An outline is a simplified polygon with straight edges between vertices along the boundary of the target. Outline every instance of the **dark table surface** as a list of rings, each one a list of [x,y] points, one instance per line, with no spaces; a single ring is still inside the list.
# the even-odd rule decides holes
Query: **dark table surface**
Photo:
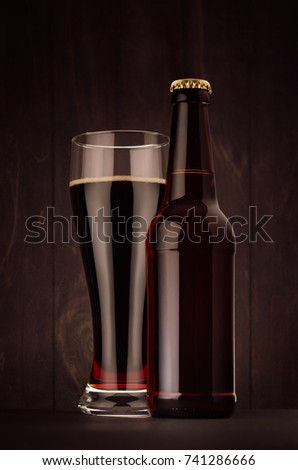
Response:
[[[221,420],[202,420],[142,418],[118,418],[96,417],[84,415],[79,412],[56,412],[0,411],[1,431],[0,449],[7,449],[100,449],[104,450],[117,449],[122,450],[139,449],[161,449],[165,450],[172,449],[253,449],[298,449],[298,409],[294,410],[238,410],[232,418]]]

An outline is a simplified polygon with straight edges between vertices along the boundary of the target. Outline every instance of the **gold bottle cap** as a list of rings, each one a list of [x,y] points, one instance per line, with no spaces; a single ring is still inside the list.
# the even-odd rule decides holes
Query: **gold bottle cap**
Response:
[[[207,80],[195,78],[187,78],[183,79],[180,79],[173,81],[170,88],[170,92],[172,92],[176,90],[191,89],[199,89],[206,90],[210,95],[212,92],[211,86],[210,84]]]

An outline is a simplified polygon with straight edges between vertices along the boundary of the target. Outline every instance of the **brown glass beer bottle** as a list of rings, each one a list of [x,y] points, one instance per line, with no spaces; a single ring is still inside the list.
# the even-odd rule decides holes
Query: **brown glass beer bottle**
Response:
[[[236,400],[234,380],[234,273],[235,241],[231,225],[220,209],[217,201],[209,125],[208,110],[211,88],[207,81],[199,79],[184,79],[174,81],[171,86],[173,109],[168,173],[164,200],[160,210],[150,225],[147,238],[148,329],[148,406],[152,416],[169,417],[227,417],[232,414]]]

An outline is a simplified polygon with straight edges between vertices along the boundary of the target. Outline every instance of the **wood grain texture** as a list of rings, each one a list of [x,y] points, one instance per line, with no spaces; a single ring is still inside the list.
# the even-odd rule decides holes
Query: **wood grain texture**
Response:
[[[56,0],[4,0],[0,5],[1,73],[1,193],[0,272],[1,279],[0,354],[0,407],[74,409],[88,377],[92,354],[92,336],[89,300],[78,244],[62,242],[71,213],[68,184],[71,137],[85,131],[118,128],[151,129],[169,134],[171,114],[169,85],[172,80],[184,76],[201,76],[210,80],[214,90],[211,100],[210,114],[219,201],[225,214],[247,217],[250,205],[257,206],[259,215],[274,214],[267,227],[274,244],[244,242],[238,245],[236,272],[237,391],[240,407],[298,407],[297,342],[297,208],[296,183],[297,179],[296,80],[297,8],[294,0],[285,1],[282,10],[267,2],[190,0],[186,5],[168,0],[162,2],[123,0],[100,1]],[[24,244],[26,218],[35,214],[47,218],[47,207],[54,207],[56,219],[49,218],[50,234],[54,220],[55,243]]]
[[[249,133],[250,115],[250,109],[244,104],[248,102],[250,85],[249,78],[250,41],[249,26],[247,18],[243,13],[249,2],[242,2],[237,5],[231,1],[223,8],[220,2],[207,2],[203,2],[204,60],[206,76],[210,79],[213,89],[211,97],[210,118],[219,203],[224,213],[229,217],[238,216],[248,218],[250,167],[250,137]],[[235,307],[236,315],[236,380],[238,407],[249,408],[250,392],[250,320],[249,299],[250,295],[249,262],[249,245],[246,241],[237,245],[236,262],[236,303]],[[234,224],[235,235],[239,237],[243,230],[240,225]]]
[[[171,34],[174,49],[179,49],[179,38],[183,38],[184,24],[177,21],[183,9],[178,4],[176,22],[165,24],[166,12],[165,5],[157,7],[146,1],[141,7],[128,0],[125,5],[111,3],[99,9],[97,2],[88,2],[88,7],[82,4],[74,11],[72,2],[63,2],[55,12],[55,28],[57,40],[55,44],[55,130],[55,206],[58,213],[68,217],[71,213],[67,184],[68,180],[70,156],[70,140],[73,135],[83,131],[119,128],[126,129],[150,129],[168,133],[171,113],[169,87],[173,67],[183,68],[183,57],[176,56],[176,64],[170,64],[169,59],[173,51],[167,44],[165,33]],[[55,402],[58,409],[73,409],[88,378],[92,352],[90,309],[78,247],[74,243],[62,246],[59,242],[55,249],[56,333],[57,345],[55,361],[56,367],[56,387]],[[193,28],[191,40],[196,43],[197,30]]]
[[[50,65],[47,58],[49,51],[48,22],[48,9],[46,4],[36,3],[33,11],[28,3],[5,2],[1,7],[2,40],[1,45],[1,176],[1,243],[0,272],[1,279],[0,354],[0,407],[45,409],[52,408],[53,384],[52,364],[53,360],[52,337],[52,248],[43,243],[39,244],[31,244],[23,242],[26,235],[25,220],[34,215],[45,217],[46,207],[52,204],[51,143],[51,110],[49,77]]]
[[[252,203],[258,207],[259,218],[265,214],[272,214],[272,218],[265,227],[274,242],[265,244],[260,237],[252,247],[251,274],[252,298],[252,407],[271,407],[279,406],[287,408],[297,406],[298,358],[298,344],[297,340],[298,324],[297,310],[298,306],[297,289],[298,274],[297,259],[297,246],[298,226],[297,217],[298,143],[297,120],[296,116],[298,103],[296,90],[297,82],[297,34],[297,6],[295,2],[286,2],[285,8],[271,8],[269,16],[263,7],[254,15],[255,33],[252,84],[251,115],[251,157],[252,179]]]

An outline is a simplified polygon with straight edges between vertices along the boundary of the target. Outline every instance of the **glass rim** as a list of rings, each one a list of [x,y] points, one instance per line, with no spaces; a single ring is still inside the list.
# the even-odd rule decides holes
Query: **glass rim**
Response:
[[[170,138],[165,134],[155,131],[133,129],[124,130],[126,129],[110,129],[112,130],[92,131],[84,132],[79,134],[75,136],[71,139],[72,144],[84,148],[90,148],[97,149],[95,148],[118,149],[136,149],[155,148],[159,148],[167,146],[170,142]],[[92,136],[108,134],[134,134],[138,134],[149,135],[162,137],[164,139],[159,143],[155,143],[132,145],[115,145],[97,144],[93,144],[81,142],[80,143],[79,139],[87,136]]]

